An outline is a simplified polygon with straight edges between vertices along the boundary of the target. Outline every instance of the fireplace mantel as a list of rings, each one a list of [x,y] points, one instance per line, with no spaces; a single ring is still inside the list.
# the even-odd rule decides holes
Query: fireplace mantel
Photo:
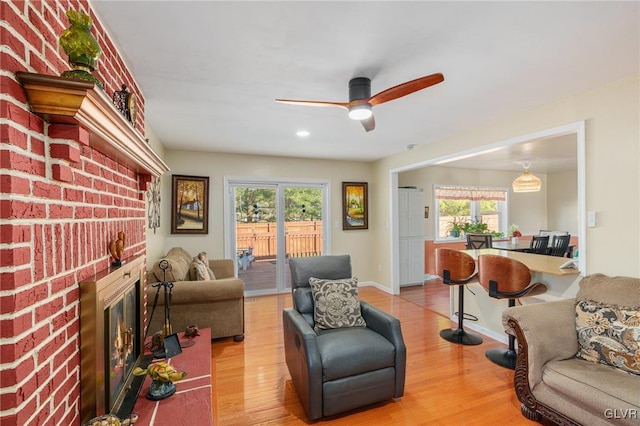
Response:
[[[17,72],[16,77],[23,86],[32,112],[50,123],[80,125],[90,133],[89,143],[92,147],[142,175],[159,176],[170,169],[159,156],[155,153],[141,134],[130,124],[104,92],[93,83],[53,76],[23,72]]]

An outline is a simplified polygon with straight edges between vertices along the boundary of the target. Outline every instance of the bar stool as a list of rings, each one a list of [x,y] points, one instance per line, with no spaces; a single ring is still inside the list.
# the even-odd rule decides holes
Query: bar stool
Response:
[[[496,255],[479,255],[478,260],[478,276],[480,284],[489,292],[489,296],[498,299],[508,299],[508,307],[515,307],[515,300],[522,297],[537,295],[546,292],[546,286],[542,283],[531,283],[531,273],[528,267],[521,262],[507,257]],[[516,361],[515,336],[508,334],[509,342],[508,349],[491,349],[486,352],[486,357],[493,362],[503,367],[514,370]]]
[[[440,336],[444,339],[450,342],[463,345],[479,345],[483,340],[479,335],[465,331],[463,327],[464,313],[464,285],[475,279],[476,275],[475,271],[476,267],[475,260],[468,254],[455,250],[443,248],[435,249],[436,273],[442,277],[444,285],[459,285],[458,306],[458,329],[448,329],[440,331]]]

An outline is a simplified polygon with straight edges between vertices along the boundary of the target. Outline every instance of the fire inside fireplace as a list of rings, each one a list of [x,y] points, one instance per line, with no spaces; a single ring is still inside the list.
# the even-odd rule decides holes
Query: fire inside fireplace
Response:
[[[94,417],[111,413],[121,418],[129,416],[141,388],[144,377],[134,377],[132,371],[136,366],[146,367],[151,357],[143,357],[142,337],[144,325],[144,257],[140,256],[126,261],[122,266],[109,268],[97,275],[91,280],[80,283],[81,303],[80,343],[81,347],[81,418],[82,424]]]
[[[109,385],[107,393],[110,407],[114,406],[125,385],[127,378],[133,370],[136,360],[136,356],[140,352],[137,347],[139,343],[135,338],[137,329],[140,325],[137,320],[139,313],[136,304],[137,287],[139,283],[128,289],[121,299],[111,305],[105,312],[106,317],[105,322],[109,328],[107,339],[108,349],[105,354],[108,359],[104,364],[109,366]]]

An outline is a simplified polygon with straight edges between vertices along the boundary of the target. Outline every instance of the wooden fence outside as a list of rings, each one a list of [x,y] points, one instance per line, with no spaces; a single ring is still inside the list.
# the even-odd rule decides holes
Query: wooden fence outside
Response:
[[[268,222],[260,223],[236,223],[236,247],[240,250],[245,250],[253,246],[253,254],[256,259],[272,259],[276,257],[277,249],[276,223]],[[302,221],[300,222],[285,222],[285,252],[288,257],[297,257],[318,255],[322,254],[322,221]]]

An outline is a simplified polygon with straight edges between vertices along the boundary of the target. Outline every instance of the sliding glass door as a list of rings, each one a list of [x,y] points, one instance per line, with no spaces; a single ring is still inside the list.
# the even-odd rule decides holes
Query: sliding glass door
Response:
[[[291,287],[288,259],[294,257],[321,255],[326,242],[326,211],[327,183],[303,183],[234,179],[229,179],[228,186],[228,223],[231,229],[226,246],[231,256],[235,257],[238,276],[245,282],[245,294],[250,295],[268,294],[289,291]]]

